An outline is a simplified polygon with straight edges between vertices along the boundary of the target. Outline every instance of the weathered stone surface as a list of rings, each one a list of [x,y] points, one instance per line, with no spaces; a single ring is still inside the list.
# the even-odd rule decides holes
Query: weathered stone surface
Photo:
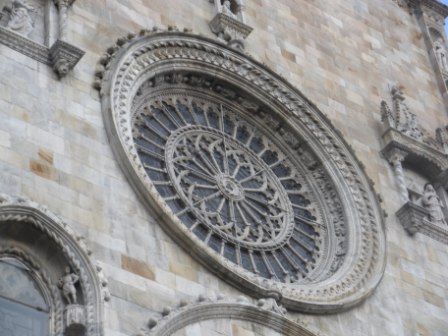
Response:
[[[68,36],[71,42],[87,53],[68,76],[59,81],[50,68],[0,44],[0,61],[2,72],[0,79],[0,189],[4,192],[26,197],[44,205],[70,223],[75,230],[84,235],[94,254],[102,263],[110,285],[112,299],[105,307],[105,334],[115,336],[134,335],[165,307],[175,305],[181,298],[220,292],[237,297],[240,293],[199,264],[165,234],[154,215],[146,210],[122,173],[111,150],[103,123],[98,94],[92,87],[97,62],[110,45],[114,44],[117,38],[142,29],[176,24],[215,39],[207,24],[214,17],[213,6],[204,0],[98,1],[78,1],[69,10]],[[389,215],[386,221],[388,262],[383,280],[374,294],[361,305],[346,312],[333,315],[304,316],[298,313],[289,314],[290,318],[304,320],[315,329],[326,335],[445,335],[447,330],[448,278],[448,251],[446,245],[422,235],[408,236],[394,214],[401,206],[392,170],[379,153],[382,147],[379,103],[389,91],[389,86],[398,81],[405,86],[408,103],[425,129],[433,130],[447,124],[445,109],[420,29],[408,12],[391,1],[379,0],[365,1],[349,0],[327,1],[251,1],[245,0],[247,23],[255,29],[245,41],[245,51],[289,81],[323,111],[351,145],[384,200],[382,206]],[[178,332],[183,336],[188,328],[201,335],[212,335],[216,332],[232,335],[233,330],[216,322],[206,325],[196,324]],[[271,335],[270,331],[256,332],[260,335]]]

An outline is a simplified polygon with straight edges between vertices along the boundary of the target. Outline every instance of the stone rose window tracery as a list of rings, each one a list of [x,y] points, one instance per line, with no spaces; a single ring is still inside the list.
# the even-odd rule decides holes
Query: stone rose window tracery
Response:
[[[321,112],[300,93],[278,76],[246,55],[207,38],[179,32],[172,26],[168,32],[142,30],[138,35],[131,34],[119,39],[100,59],[94,85],[100,92],[105,122],[112,148],[131,183],[160,225],[175,241],[211,271],[246,294],[261,298],[272,298],[288,309],[310,312],[330,312],[349,308],[367,297],[377,285],[384,271],[385,245],[381,211],[370,185],[351,151]]]
[[[319,254],[323,224],[315,201],[304,178],[305,172],[300,170],[291,153],[285,154],[266,131],[239,116],[228,106],[186,95],[182,96],[169,96],[145,100],[138,110],[134,127],[134,138],[139,156],[148,175],[165,201],[186,227],[211,248],[227,259],[249,271],[269,279],[275,279],[282,282],[296,282],[304,278],[315,267]]]

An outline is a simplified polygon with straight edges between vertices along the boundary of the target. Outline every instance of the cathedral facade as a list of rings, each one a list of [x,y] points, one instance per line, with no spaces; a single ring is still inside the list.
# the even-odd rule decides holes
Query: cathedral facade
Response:
[[[448,286],[448,127],[448,43],[444,28],[448,7],[435,0],[276,0],[163,0],[0,0],[0,247],[0,335],[138,336],[195,336],[342,335],[441,336],[447,334]]]

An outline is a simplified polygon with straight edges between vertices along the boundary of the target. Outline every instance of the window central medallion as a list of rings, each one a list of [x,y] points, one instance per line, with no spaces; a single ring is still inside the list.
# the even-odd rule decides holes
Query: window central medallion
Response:
[[[166,160],[169,176],[178,193],[186,205],[185,209],[177,214],[179,216],[188,211],[195,215],[199,222],[193,224],[205,223],[211,230],[228,241],[250,248],[267,248],[283,244],[291,236],[294,226],[292,207],[284,188],[268,163],[278,165],[280,154],[271,150],[268,154],[258,155],[241,141],[250,140],[243,132],[235,132],[229,135],[221,130],[200,126],[186,126],[179,129],[170,136],[167,142]]]

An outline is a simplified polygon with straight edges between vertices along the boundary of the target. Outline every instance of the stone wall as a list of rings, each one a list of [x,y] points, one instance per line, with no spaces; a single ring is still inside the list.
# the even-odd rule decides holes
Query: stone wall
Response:
[[[0,61],[2,72],[0,79],[0,191],[4,193],[26,197],[44,205],[71,224],[78,234],[84,236],[108,277],[112,300],[106,304],[105,329],[108,336],[132,335],[145,326],[150,316],[157,316],[164,306],[173,306],[181,299],[191,300],[201,294],[212,296],[219,292],[232,296],[242,295],[200,265],[166,235],[155,218],[141,203],[118,166],[105,133],[98,94],[92,87],[96,63],[103,52],[120,36],[146,28],[173,25],[190,28],[196,33],[214,37],[207,25],[214,15],[214,6],[205,0],[180,1],[176,0],[77,0],[69,10],[68,41],[87,52],[71,74],[59,81],[50,68],[0,44]],[[313,0],[246,0],[247,23],[255,29],[247,39],[246,52],[288,80],[329,117],[355,151],[385,202],[381,205],[389,215],[386,221],[388,260],[385,276],[373,296],[359,306],[346,312],[327,316],[318,316],[290,313],[292,319],[299,319],[325,335],[445,335],[447,326],[448,282],[448,250],[446,246],[425,236],[409,237],[393,215],[401,205],[390,165],[380,155],[381,144],[380,101],[389,98],[388,88],[396,81],[404,85],[408,104],[429,132],[446,123],[446,113],[420,29],[408,11],[387,0]],[[233,331],[233,335],[264,335],[262,331]],[[201,329],[204,336],[210,324],[197,324],[191,330]],[[180,335],[191,335],[188,328]]]

